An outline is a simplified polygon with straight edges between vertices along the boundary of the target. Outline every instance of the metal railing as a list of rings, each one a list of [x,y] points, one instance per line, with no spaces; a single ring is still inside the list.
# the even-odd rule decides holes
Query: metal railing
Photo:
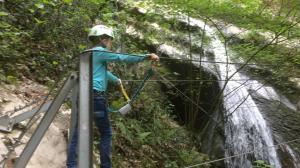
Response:
[[[78,138],[79,142],[78,149],[78,167],[81,168],[92,168],[92,144],[93,136],[92,129],[93,117],[92,113],[93,109],[92,88],[92,55],[90,50],[89,52],[85,52],[80,55],[79,71],[79,75],[73,72],[65,82],[63,86],[59,91],[53,101],[47,104],[46,112],[38,126],[26,145],[20,156],[16,161],[14,168],[22,168],[26,167],[26,166],[50,125],[53,121],[59,109],[64,102],[70,92],[71,92],[72,109],[71,118],[70,129],[70,133],[69,137],[73,137],[72,136],[74,129],[78,129],[80,135]],[[33,115],[33,111],[30,111],[27,116],[29,117]],[[78,127],[75,127],[77,123]]]

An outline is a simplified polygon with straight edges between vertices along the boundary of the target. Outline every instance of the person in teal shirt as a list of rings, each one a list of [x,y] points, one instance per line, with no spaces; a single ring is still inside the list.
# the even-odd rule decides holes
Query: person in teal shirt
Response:
[[[70,141],[67,153],[68,157],[67,158],[67,166],[73,168],[77,166],[77,151],[78,137],[78,126],[76,122],[75,127],[75,128]],[[121,79],[120,79],[111,72],[110,71],[106,71],[107,80],[114,84],[121,85]]]
[[[112,168],[111,158],[112,138],[112,130],[109,118],[108,113],[106,98],[106,94],[108,79],[117,80],[107,70],[107,64],[110,62],[121,62],[132,63],[139,62],[145,60],[159,61],[159,57],[155,53],[137,56],[135,55],[114,53],[110,51],[112,47],[112,42],[114,37],[112,29],[106,26],[102,25],[95,25],[90,31],[89,35],[89,39],[93,44],[92,52],[93,60],[93,83],[94,121],[96,125],[101,136],[100,144],[99,145],[101,168]],[[78,132],[76,128],[68,149],[67,168],[76,168],[77,166],[76,152],[77,148],[77,140]]]
[[[93,89],[101,92],[105,92],[107,88],[107,74],[105,73],[107,70],[107,63],[110,62],[125,62],[130,63],[139,62],[144,60],[148,58],[142,54],[140,57],[136,56],[130,56],[132,55],[114,53],[110,52],[105,52],[109,50],[101,46],[97,46],[93,48],[92,47],[93,53]]]

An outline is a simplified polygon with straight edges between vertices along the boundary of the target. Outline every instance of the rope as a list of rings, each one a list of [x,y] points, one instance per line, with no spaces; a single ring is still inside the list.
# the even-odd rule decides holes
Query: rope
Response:
[[[266,149],[276,147],[282,145],[287,144],[298,141],[300,140],[300,138],[299,138],[292,140],[283,142],[276,144],[277,145],[263,147],[259,149],[246,152],[230,156],[218,159],[217,159],[210,161],[206,162],[193,165],[191,165],[183,168],[191,168],[200,166],[209,164],[225,160],[237,157],[244,155],[247,155],[248,154],[257,152],[263,149]]]

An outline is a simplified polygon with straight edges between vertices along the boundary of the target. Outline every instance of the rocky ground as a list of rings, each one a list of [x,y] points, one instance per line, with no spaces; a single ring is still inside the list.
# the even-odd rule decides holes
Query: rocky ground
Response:
[[[68,118],[70,111],[66,107],[62,107],[53,123],[51,125],[31,159],[26,168],[39,168],[43,167],[52,168],[58,168],[65,167],[66,153],[66,149],[67,143],[66,134],[68,126]],[[6,115],[12,116],[17,115],[29,109],[31,108],[27,108],[22,111],[15,113],[10,111],[21,106],[23,106],[31,102],[42,99],[47,93],[47,88],[32,81],[27,79],[22,79],[24,80],[16,85],[2,85],[0,88],[0,117]],[[24,121],[19,125],[14,128],[12,132],[9,133],[5,132],[0,132],[0,159],[1,161],[8,151],[7,145],[15,142],[15,140],[24,129],[27,121]],[[21,152],[25,145],[24,144],[29,140],[31,135],[34,131],[37,125],[40,120],[33,125],[21,140],[22,144],[16,148],[10,157],[13,160],[6,160],[6,166],[10,167],[9,163],[19,156]]]

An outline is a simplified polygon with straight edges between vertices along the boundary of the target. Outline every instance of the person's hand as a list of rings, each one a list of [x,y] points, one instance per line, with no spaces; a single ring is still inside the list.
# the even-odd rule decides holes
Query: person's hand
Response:
[[[122,83],[121,79],[118,79],[117,84],[119,85],[123,84]]]
[[[148,55],[148,56],[150,60],[158,62],[160,59],[156,54],[152,53]]]

